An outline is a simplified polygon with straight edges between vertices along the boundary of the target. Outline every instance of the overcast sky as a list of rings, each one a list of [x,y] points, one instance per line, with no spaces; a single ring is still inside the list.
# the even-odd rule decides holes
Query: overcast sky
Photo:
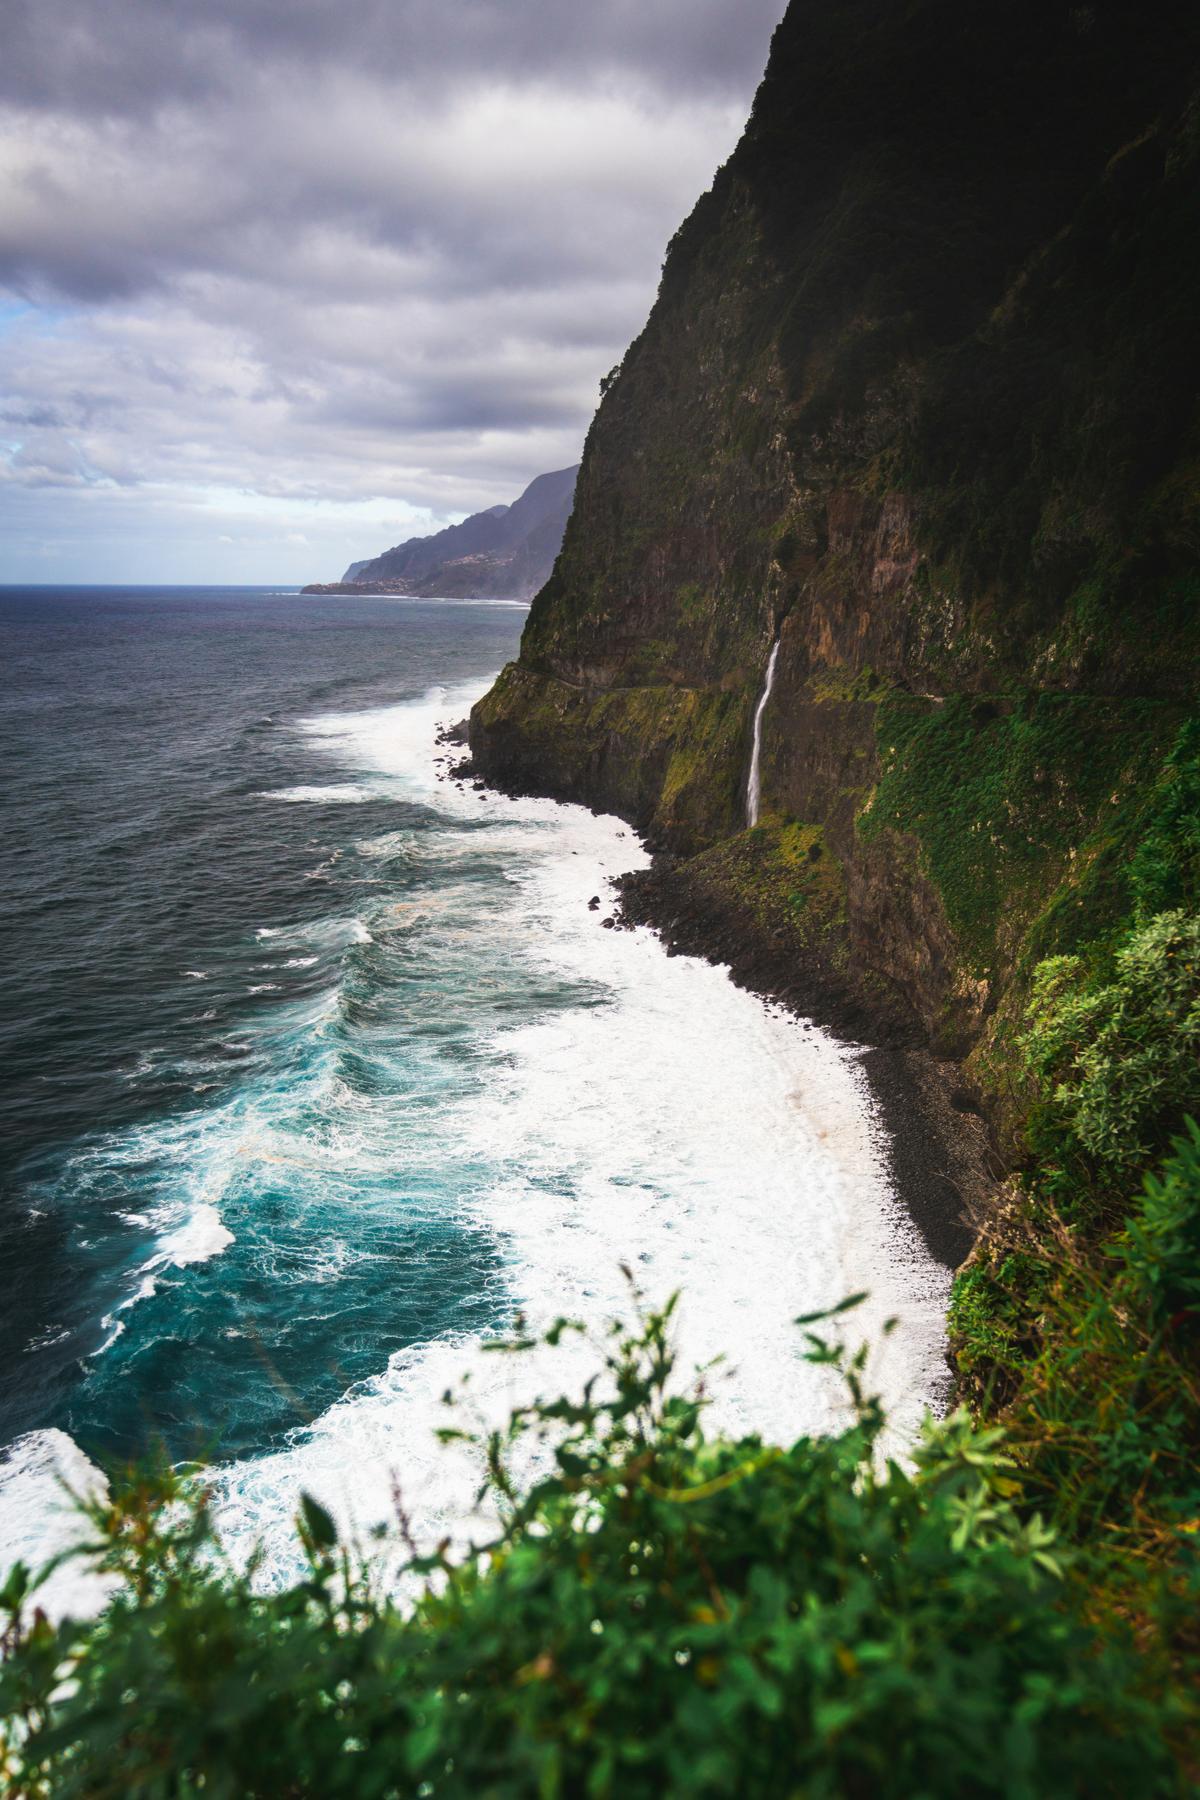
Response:
[[[602,376],[641,327],[654,294],[666,242],[740,134],[784,0],[96,0],[4,0],[0,71],[0,581],[286,582],[335,577],[347,562],[516,494],[534,474],[576,461]]]

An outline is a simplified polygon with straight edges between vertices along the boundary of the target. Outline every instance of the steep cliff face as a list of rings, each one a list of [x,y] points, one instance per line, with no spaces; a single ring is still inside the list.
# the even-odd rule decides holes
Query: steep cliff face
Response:
[[[841,989],[870,1017],[971,1061],[984,1088],[1003,1098],[1006,1035],[1036,958],[1105,940],[1127,913],[1126,862],[1172,777],[1166,759],[1195,702],[1200,614],[1200,333],[1200,109],[1195,98],[1200,25],[1194,7],[1011,3],[982,10],[935,0],[792,1],[742,143],[671,244],[655,309],[604,395],[588,439],[563,552],[531,611],[520,654],[471,717],[472,751],[491,778],[622,813],[679,859],[671,876],[679,905],[755,935],[812,981]],[[761,824],[744,830],[752,713],[778,637],[777,677],[763,720]]]

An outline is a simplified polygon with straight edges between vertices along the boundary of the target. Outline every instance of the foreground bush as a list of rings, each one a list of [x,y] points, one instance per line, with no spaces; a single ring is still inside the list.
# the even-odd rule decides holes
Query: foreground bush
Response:
[[[405,1610],[378,1593],[319,1505],[306,1499],[299,1522],[309,1573],[291,1591],[266,1596],[217,1557],[201,1484],[162,1475],[91,1511],[96,1557],[124,1579],[118,1597],[96,1622],[22,1623],[23,1571],[9,1580],[6,1653],[0,1684],[10,1794],[21,1796],[145,1796],[656,1795],[954,1796],[1147,1795],[1178,1792],[1169,1741],[1184,1722],[1185,1705],[1154,1696],[1146,1658],[1114,1622],[1098,1635],[1061,1544],[1025,1501],[999,1430],[975,1428],[963,1413],[928,1428],[914,1470],[880,1462],[880,1408],[861,1392],[861,1364],[809,1336],[814,1359],[841,1363],[854,1405],[843,1433],[782,1448],[704,1438],[702,1395],[677,1390],[667,1309],[608,1339],[597,1379],[583,1395],[518,1412],[507,1433],[482,1445],[504,1525],[479,1555],[409,1559],[425,1595]],[[544,1437],[549,1472],[522,1496],[508,1477],[514,1446]]]
[[[1193,752],[1177,769],[1161,811],[1171,829],[1148,831],[1136,868],[1138,905],[1125,931],[1102,953],[1050,959],[1039,970],[1022,1046],[1037,1099],[1029,1123],[1029,1163],[1012,1178],[954,1287],[949,1320],[962,1389],[983,1415],[1002,1424],[1028,1504],[1044,1508],[1076,1553],[1075,1573],[1091,1590],[1090,1612],[1102,1634],[1116,1618],[1129,1627],[1164,1691],[1173,1690],[1192,1708],[1191,1750],[1183,1752],[1195,1792],[1200,1769],[1194,1702],[1200,1687],[1200,1131],[1190,1114],[1200,1111],[1200,913],[1196,909],[1196,800],[1200,779]],[[1164,895],[1189,899],[1190,905],[1151,914],[1145,906]]]

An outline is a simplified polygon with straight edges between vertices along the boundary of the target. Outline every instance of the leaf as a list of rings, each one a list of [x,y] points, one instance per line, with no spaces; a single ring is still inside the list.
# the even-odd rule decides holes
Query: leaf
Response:
[[[337,1541],[337,1531],[332,1517],[323,1506],[306,1491],[301,1494],[300,1506],[304,1527],[314,1547],[318,1549],[330,1549]]]
[[[811,1324],[836,1317],[857,1307],[869,1297],[865,1290],[850,1295],[831,1307],[812,1312],[795,1318],[792,1322],[799,1326],[807,1326]]]
[[[23,1562],[18,1561],[12,1567],[0,1593],[0,1608],[12,1612],[19,1607],[29,1588],[29,1570]]]

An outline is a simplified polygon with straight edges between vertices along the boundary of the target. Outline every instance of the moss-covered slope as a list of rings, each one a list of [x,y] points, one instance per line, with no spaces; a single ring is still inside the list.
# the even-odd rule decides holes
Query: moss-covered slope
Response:
[[[710,901],[728,870],[727,901],[774,940],[796,927],[793,888],[768,878],[748,897],[754,853],[729,844],[743,830],[752,716],[773,638],[782,636],[776,684],[763,720],[763,829],[820,833],[831,900],[803,947],[831,979],[954,1055],[970,1052],[987,1088],[1007,1010],[1037,957],[1110,938],[1128,911],[1121,875],[1171,748],[1195,701],[1200,583],[1200,257],[1200,113],[1195,96],[1200,17],[1194,7],[1011,3],[981,10],[938,0],[792,1],[741,144],[670,245],[656,307],[606,391],[590,432],[562,556],[531,612],[519,657],[472,715],[473,753],[491,777],[618,811],[697,866],[690,873]]]

